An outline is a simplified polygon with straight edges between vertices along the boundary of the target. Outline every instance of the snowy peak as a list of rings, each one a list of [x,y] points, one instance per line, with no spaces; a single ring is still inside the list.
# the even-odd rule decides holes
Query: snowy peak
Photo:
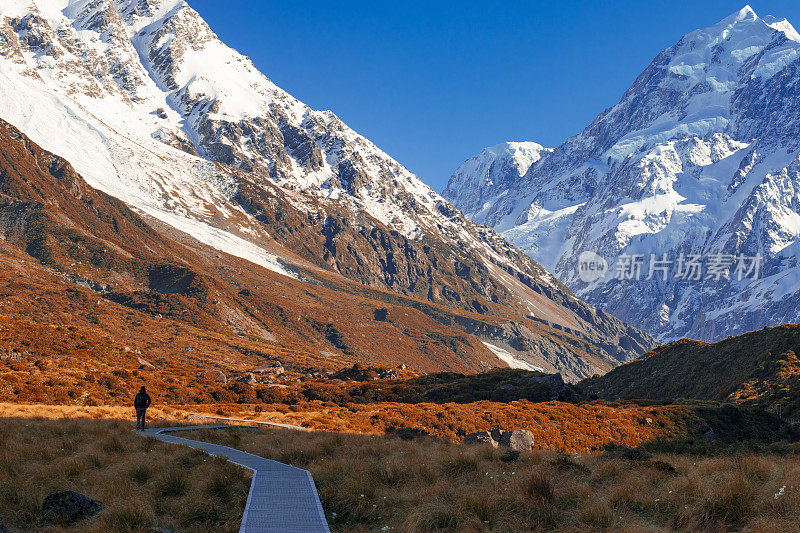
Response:
[[[712,33],[716,30],[726,36],[726,32],[734,29],[738,29],[737,26],[743,26],[759,31],[763,25],[782,34],[789,39],[800,42],[800,36],[788,20],[784,18],[780,19],[770,14],[761,19],[756,13],[751,6],[747,5],[737,12],[732,14],[713,26],[709,27],[706,31]]]
[[[525,175],[533,164],[552,151],[534,142],[506,142],[485,149],[480,153],[464,162],[452,175],[444,192],[443,196],[469,214],[474,221],[482,222],[481,209],[488,202],[494,199]]]
[[[753,116],[756,120],[742,121],[742,114],[736,108],[740,93],[760,90],[757,86],[796,64],[800,54],[800,39],[790,23],[770,17],[761,20],[748,6],[712,26],[689,33],[675,45],[663,50],[625,93],[619,103],[601,115],[580,135],[570,140],[568,152],[587,147],[591,149],[593,157],[608,164],[621,161],[642,148],[672,139],[685,138],[695,135],[704,136],[716,131],[726,131],[737,138],[745,133],[737,131],[745,127],[752,138],[774,130],[775,116]]]
[[[614,106],[601,113],[590,125],[532,165],[523,177],[493,182],[491,194],[486,194],[484,170],[476,166],[468,177],[463,165],[451,180],[447,196],[469,215],[493,227],[589,301],[666,340],[684,336],[709,340],[779,323],[800,321],[800,272],[795,253],[800,245],[800,36],[787,20],[770,17],[761,18],[748,6],[711,26],[692,32],[658,54]],[[645,278],[650,256],[675,258],[687,254],[763,255],[762,279],[718,284],[701,279],[695,284],[683,279],[645,279],[633,284],[613,277],[623,258],[640,257]],[[578,274],[578,257],[587,250],[603,256],[609,267],[604,278],[586,281]]]
[[[727,17],[718,23],[717,26],[725,25],[730,26],[739,22],[748,21],[752,22],[758,19],[758,16],[750,5],[745,5],[743,8]]]

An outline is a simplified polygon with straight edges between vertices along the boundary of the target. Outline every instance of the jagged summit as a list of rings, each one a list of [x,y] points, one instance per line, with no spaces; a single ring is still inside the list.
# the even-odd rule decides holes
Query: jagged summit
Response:
[[[786,36],[788,39],[800,42],[800,36],[790,22],[785,18],[778,18],[772,15],[768,15],[762,18],[757,15],[755,11],[750,5],[747,5],[740,10],[728,16],[715,25],[705,30],[698,30],[712,33],[715,31],[721,31],[730,30],[742,25],[748,26],[755,31],[763,30],[763,25]],[[694,35],[690,34],[687,37]]]
[[[524,177],[496,178],[488,195],[482,174],[455,173],[451,181],[460,189],[456,196],[449,186],[444,195],[476,220],[492,226],[591,302],[667,340],[683,336],[711,340],[773,324],[799,321],[800,277],[796,261],[800,231],[800,38],[789,22],[772,17],[759,18],[749,6],[713,25],[687,34],[678,43],[661,51],[614,105],[602,113],[580,133],[531,165]],[[674,260],[681,253],[709,254],[722,252],[734,256],[763,254],[766,259],[759,280],[748,283],[736,279],[725,283],[649,280],[634,284],[613,279],[619,257],[669,254]],[[611,266],[605,277],[589,284],[580,278],[575,265],[582,251],[593,251],[605,257]]]
[[[479,218],[484,201],[491,198],[500,190],[506,189],[526,174],[530,166],[552,150],[533,142],[506,142],[485,149],[479,154],[465,161],[453,174],[443,195],[447,199],[461,206],[462,209],[471,213],[473,217]]]
[[[738,22],[747,21],[754,21],[758,19],[757,15],[753,8],[748,4],[738,11],[732,14],[725,18],[716,25],[730,25],[734,24]]]

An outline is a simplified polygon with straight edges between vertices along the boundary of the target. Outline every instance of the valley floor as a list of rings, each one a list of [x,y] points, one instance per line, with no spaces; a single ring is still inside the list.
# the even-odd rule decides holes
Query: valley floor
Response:
[[[769,443],[780,440],[767,422],[759,425],[756,412],[727,406],[672,406],[594,403],[576,405],[560,402],[477,402],[465,404],[336,404],[318,401],[289,405],[211,405],[154,407],[148,412],[154,425],[198,424],[207,415],[292,423],[321,431],[253,428],[187,431],[180,436],[225,445],[309,470],[314,477],[327,518],[334,531],[725,531],[735,529],[754,531],[786,531],[800,528],[800,466],[795,445]],[[180,531],[237,531],[249,485],[248,473],[234,466],[187,449],[132,436],[132,409],[120,406],[64,406],[0,403],[0,522],[13,531],[148,531],[155,526]],[[42,525],[39,510],[46,494],[72,489],[105,502],[106,508],[98,516],[71,529]],[[461,444],[457,435],[488,425],[535,430],[537,450],[516,455],[504,449]],[[711,427],[719,439],[712,445],[696,433]]]

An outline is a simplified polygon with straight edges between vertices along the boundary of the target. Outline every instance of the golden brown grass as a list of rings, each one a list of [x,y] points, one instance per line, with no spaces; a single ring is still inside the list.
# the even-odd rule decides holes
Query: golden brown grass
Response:
[[[180,531],[238,531],[250,483],[250,473],[224,460],[184,447],[163,443],[152,438],[133,435],[130,423],[106,420],[66,419],[56,420],[21,418],[0,418],[0,522],[14,532],[38,531],[51,533],[71,531],[100,532],[128,532],[151,531],[155,526]],[[64,490],[74,490],[103,502],[106,508],[94,518],[69,528],[45,525],[41,522],[40,507],[47,494]]]
[[[206,430],[191,432],[191,438],[221,443],[310,470],[314,476],[329,522],[335,531],[378,531],[387,527],[397,531],[419,532],[436,531],[630,531],[796,531],[800,526],[800,463],[794,454],[747,454],[713,457],[638,453],[571,456],[548,450],[522,454],[517,461],[501,462],[502,451],[480,446],[470,447],[427,438],[406,441],[390,436],[371,436],[255,429],[218,431]]]
[[[375,434],[382,434],[393,428],[408,427],[453,441],[460,441],[463,434],[495,428],[512,429],[528,429],[534,433],[536,448],[578,453],[600,451],[609,443],[633,447],[650,442],[664,440],[696,440],[712,426],[719,439],[742,441],[754,439],[772,442],[781,438],[777,431],[777,422],[759,411],[687,405],[645,406],[626,404],[589,403],[577,405],[563,402],[534,403],[522,400],[508,403],[482,401],[466,404],[415,404],[393,403],[351,404],[341,406],[331,402],[302,402],[295,405],[225,405],[181,406],[182,409],[234,417],[284,423],[317,430]]]
[[[755,441],[764,444],[778,441],[786,437],[778,431],[778,422],[759,410],[697,405],[644,406],[635,404],[609,404],[601,402],[576,405],[562,402],[533,403],[525,401],[505,402],[476,402],[469,404],[416,404],[388,403],[336,405],[330,402],[313,401],[294,404],[251,404],[155,406],[148,411],[148,421],[155,425],[193,425],[226,422],[207,417],[221,416],[244,420],[294,425],[315,431],[331,431],[377,435],[404,428],[459,443],[465,433],[493,429],[529,429],[535,436],[534,448],[572,453],[588,453],[602,451],[609,445],[637,446],[668,441],[676,443],[671,452],[685,453],[706,445],[702,435],[711,427],[720,441],[727,443]],[[134,413],[132,407],[110,406],[59,406],[0,403],[0,417],[36,417],[52,419],[71,418],[109,419],[133,421]]]

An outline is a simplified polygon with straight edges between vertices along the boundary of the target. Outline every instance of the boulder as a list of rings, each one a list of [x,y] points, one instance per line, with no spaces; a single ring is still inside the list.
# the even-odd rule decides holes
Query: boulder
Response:
[[[702,437],[706,442],[710,443],[714,443],[717,439],[716,435],[712,428],[710,429],[704,433]]]
[[[0,523],[0,533],[10,533],[8,529],[6,528],[4,524]]]
[[[252,373],[248,373],[238,378],[237,381],[253,386],[257,384],[258,382],[254,374]]]
[[[490,445],[495,448],[498,447],[498,441],[492,438],[491,432],[487,431],[480,432],[476,432],[468,434],[464,437],[464,444],[486,444]]]
[[[210,370],[212,371],[207,371],[203,373],[204,378],[209,380],[214,381],[225,383],[228,381],[226,375],[222,372],[218,370]]]
[[[285,373],[284,367],[279,363],[268,366],[265,366],[256,368],[252,371],[253,373],[264,374],[268,374],[281,375]]]
[[[82,494],[72,491],[65,491],[48,495],[43,502],[41,510],[43,522],[62,525],[71,525],[79,521],[93,517],[104,508],[104,505],[100,502]]]
[[[518,451],[528,451],[532,450],[534,442],[534,436],[532,432],[528,430],[515,430],[511,431],[506,431],[502,432],[500,440],[500,445]]]
[[[498,428],[494,428],[490,431],[492,439],[498,442],[499,443],[504,432],[504,431]]]
[[[155,367],[154,365],[144,359],[140,357],[137,357],[137,361],[142,369],[146,368],[147,369],[154,369]]]

